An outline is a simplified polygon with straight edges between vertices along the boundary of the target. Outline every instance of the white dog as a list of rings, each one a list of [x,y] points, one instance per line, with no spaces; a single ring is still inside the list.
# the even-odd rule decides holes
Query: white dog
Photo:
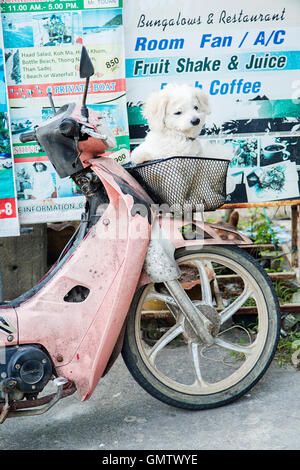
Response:
[[[208,144],[203,145],[200,140],[199,135],[204,124],[206,116],[211,113],[207,95],[198,88],[186,85],[168,84],[165,88],[157,92],[152,93],[146,101],[143,111],[143,115],[147,119],[150,131],[148,132],[144,141],[132,151],[132,163],[139,164],[143,162],[175,156],[187,156],[217,158],[231,158],[228,152],[224,145],[214,144]]]

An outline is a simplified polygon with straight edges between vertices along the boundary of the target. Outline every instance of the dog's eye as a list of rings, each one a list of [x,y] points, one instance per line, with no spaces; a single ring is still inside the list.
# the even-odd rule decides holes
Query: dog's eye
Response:
[[[173,114],[177,115],[181,115],[183,113],[180,111],[178,111]]]
[[[194,106],[194,109],[197,110],[199,109],[198,106]]]

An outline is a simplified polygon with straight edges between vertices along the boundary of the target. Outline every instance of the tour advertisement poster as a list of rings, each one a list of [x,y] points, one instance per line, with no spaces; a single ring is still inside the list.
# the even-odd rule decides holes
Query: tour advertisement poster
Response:
[[[222,4],[217,0],[204,3],[191,0],[137,2],[133,0],[127,0],[124,6],[125,50],[126,60],[127,106],[131,146],[136,145],[143,140],[148,129],[146,121],[142,114],[142,107],[150,92],[162,89],[168,83],[185,83],[200,88],[208,95],[212,111],[206,120],[201,137],[231,146],[234,154],[228,173],[228,203],[260,203],[264,201],[299,199],[300,139],[300,55],[299,45],[300,25],[300,2],[296,0],[256,0],[243,4],[237,0],[231,0]]]
[[[19,225],[17,207],[15,182],[14,173],[14,167],[10,129],[10,124],[5,72],[5,65],[3,51],[1,23],[0,24],[0,237],[12,236],[19,235]]]
[[[124,41],[122,0],[86,0],[60,1],[2,0],[2,23],[10,109],[11,113],[11,127],[14,152],[19,218],[21,224],[79,220],[86,200],[70,178],[59,178],[54,168],[37,142],[22,144],[19,139],[21,133],[32,130],[52,117],[53,113],[48,95],[50,91],[56,110],[64,104],[72,102],[81,102],[85,83],[79,76],[79,64],[82,45],[87,48],[95,69],[95,73],[90,80],[87,105],[105,117],[116,138],[117,144],[116,148],[107,150],[106,155],[122,163],[129,161],[130,151],[126,99]]]

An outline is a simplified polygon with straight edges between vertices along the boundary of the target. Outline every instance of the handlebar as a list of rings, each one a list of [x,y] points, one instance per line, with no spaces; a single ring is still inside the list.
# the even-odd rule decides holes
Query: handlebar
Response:
[[[65,118],[59,123],[58,130],[63,136],[75,139],[78,142],[80,135],[82,136],[86,135],[94,138],[102,140],[109,148],[114,148],[117,144],[115,139],[113,135],[110,135],[110,132],[106,133],[97,132],[90,128],[86,126],[82,125],[80,126],[76,120],[72,118]],[[19,135],[20,142],[25,143],[34,141],[38,141],[35,130],[28,132]],[[105,132],[105,127],[103,131]]]
[[[29,132],[21,134],[19,138],[22,143],[28,143],[26,142],[36,141],[36,135],[35,131],[30,131],[32,132]]]

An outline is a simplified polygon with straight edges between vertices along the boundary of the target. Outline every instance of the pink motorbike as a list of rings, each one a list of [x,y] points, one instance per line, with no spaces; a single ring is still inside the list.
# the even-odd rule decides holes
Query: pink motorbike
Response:
[[[84,47],[80,63],[80,77],[87,79],[82,104],[66,104],[56,112],[53,103],[54,117],[20,138],[22,142],[37,141],[45,151],[60,177],[71,177],[86,197],[86,206],[80,225],[55,264],[37,285],[19,297],[0,304],[0,423],[4,422],[6,418],[42,414],[63,398],[76,392],[82,401],[89,399],[99,381],[109,370],[120,353],[134,378],[150,394],[169,405],[194,410],[216,407],[230,403],[248,391],[262,376],[269,366],[276,349],[280,327],[279,305],[270,280],[258,263],[247,251],[252,244],[248,238],[229,226],[203,222],[203,212],[222,206],[226,196],[226,177],[228,160],[176,157],[135,166],[122,166],[103,152],[116,146],[115,138],[102,116],[86,106],[89,81],[95,70]],[[248,305],[256,313],[254,317],[240,314]],[[180,216],[183,206],[188,207],[189,218]],[[193,217],[196,207],[199,218]]]

